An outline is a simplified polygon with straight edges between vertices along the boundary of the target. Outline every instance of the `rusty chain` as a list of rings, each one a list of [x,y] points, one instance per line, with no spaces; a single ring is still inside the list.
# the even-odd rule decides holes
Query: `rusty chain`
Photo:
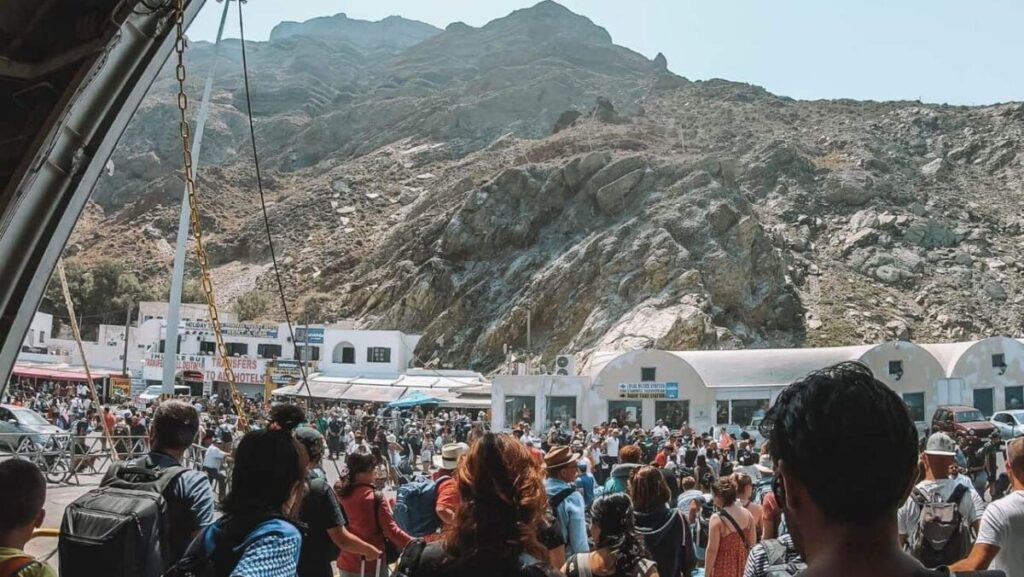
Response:
[[[224,373],[229,385],[232,400],[239,419],[238,427],[243,431],[247,431],[249,427],[248,420],[236,386],[234,373],[221,331],[221,326],[212,283],[207,255],[203,244],[198,199],[193,171],[189,124],[186,117],[188,101],[185,91],[185,78],[184,53],[185,49],[184,26],[184,0],[177,0],[176,9],[176,37],[175,50],[177,59],[176,74],[178,85],[177,103],[180,115],[179,128],[183,153],[184,175],[190,212],[190,227],[191,235],[195,242],[195,251],[201,274],[202,287],[206,297],[209,310],[209,315]]]

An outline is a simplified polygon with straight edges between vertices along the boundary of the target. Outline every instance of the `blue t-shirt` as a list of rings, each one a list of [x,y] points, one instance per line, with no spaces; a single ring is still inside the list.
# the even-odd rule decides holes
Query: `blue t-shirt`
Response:
[[[168,503],[169,507],[180,507],[181,515],[189,519],[190,523],[187,527],[176,528],[172,527],[172,549],[170,553],[174,559],[180,558],[184,553],[194,534],[214,523],[214,507],[215,501],[212,487],[206,474],[195,470],[188,470],[179,475],[170,489]],[[174,458],[164,453],[152,451],[149,456],[154,465],[165,467],[180,465]]]
[[[589,508],[594,499],[595,493],[595,480],[593,476],[589,474],[581,474],[577,479],[576,486],[582,490],[583,494],[584,504]]]

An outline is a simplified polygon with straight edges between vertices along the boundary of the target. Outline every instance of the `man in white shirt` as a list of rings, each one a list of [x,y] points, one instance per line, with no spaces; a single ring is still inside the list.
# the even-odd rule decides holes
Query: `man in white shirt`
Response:
[[[1024,575],[1024,438],[1017,438],[1007,443],[1006,470],[1011,480],[1013,491],[1004,497],[989,504],[982,517],[976,542],[967,558],[951,566],[952,571],[1001,570],[1008,576]]]
[[[665,426],[664,421],[659,419],[656,423],[656,425],[651,431],[652,436],[659,439],[663,439],[667,437],[669,433],[669,430],[667,426]]]
[[[226,481],[225,476],[220,472],[227,455],[222,449],[224,446],[220,441],[216,440],[206,450],[203,461],[203,469],[209,478],[211,483],[217,487],[218,498],[223,499],[225,493]]]
[[[954,463],[956,447],[955,441],[944,432],[936,432],[929,437],[922,458],[926,478],[916,485],[915,489],[933,502],[947,502],[961,484],[955,479],[949,477],[949,473]],[[901,545],[906,546],[913,537],[918,528],[922,508],[912,494],[897,512],[898,538]],[[964,490],[958,504],[959,515],[977,532],[982,512],[977,508],[969,490]]]

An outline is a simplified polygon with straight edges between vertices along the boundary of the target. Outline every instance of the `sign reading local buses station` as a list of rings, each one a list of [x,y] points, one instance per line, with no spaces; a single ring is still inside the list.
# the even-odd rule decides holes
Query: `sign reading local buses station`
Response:
[[[679,384],[675,382],[641,382],[637,383],[620,383],[618,386],[619,398],[624,399],[670,399],[674,400],[679,398]]]

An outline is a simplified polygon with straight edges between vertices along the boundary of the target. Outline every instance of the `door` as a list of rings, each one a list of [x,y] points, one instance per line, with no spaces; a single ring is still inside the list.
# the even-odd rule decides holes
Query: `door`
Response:
[[[964,383],[964,379],[941,379],[936,381],[938,405],[960,405],[964,403],[963,395]]]
[[[1002,438],[1005,439],[1012,437],[1013,430],[1012,432],[1013,417],[1010,415],[1003,412],[992,417],[992,421],[997,430]]]

